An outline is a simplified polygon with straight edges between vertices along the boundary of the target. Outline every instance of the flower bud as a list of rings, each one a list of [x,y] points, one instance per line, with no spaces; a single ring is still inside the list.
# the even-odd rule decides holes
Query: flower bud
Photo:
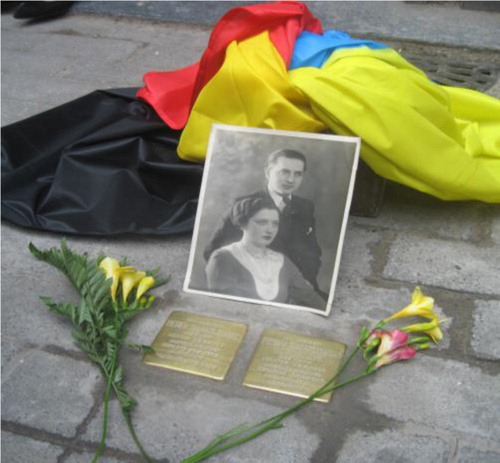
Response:
[[[406,332],[421,332],[427,335],[432,339],[435,344],[437,344],[442,340],[443,336],[441,329],[440,330],[439,325],[442,321],[436,318],[426,323],[420,323],[407,326],[401,329]]]
[[[141,271],[126,271],[121,274],[122,293],[123,301],[126,302],[129,295],[132,289],[146,276],[145,272]]]
[[[137,289],[136,300],[139,300],[143,294],[145,294],[155,283],[155,279],[151,276],[146,276],[140,281],[138,286]]]

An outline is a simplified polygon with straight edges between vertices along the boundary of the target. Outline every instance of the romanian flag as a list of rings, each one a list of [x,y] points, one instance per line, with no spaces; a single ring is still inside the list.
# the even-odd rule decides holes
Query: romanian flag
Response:
[[[207,48],[199,62],[178,71],[147,73],[144,77],[145,86],[136,94],[148,102],[170,128],[183,129],[177,153],[184,160],[203,163],[212,124],[217,123],[308,132],[329,131],[336,134],[359,136],[362,140],[361,157],[381,176],[445,200],[478,200],[500,203],[500,100],[469,89],[443,86],[430,81],[424,73],[404,59],[398,52],[378,42],[356,39],[340,31],[323,31],[321,24],[301,2],[277,2],[238,7],[227,13],[214,28]]]

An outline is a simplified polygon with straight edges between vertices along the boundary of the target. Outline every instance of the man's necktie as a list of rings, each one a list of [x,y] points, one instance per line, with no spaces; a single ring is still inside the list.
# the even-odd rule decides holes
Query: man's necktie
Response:
[[[289,195],[282,194],[281,197],[282,202],[281,207],[281,211],[284,212],[284,211],[289,209],[291,202],[291,196]]]

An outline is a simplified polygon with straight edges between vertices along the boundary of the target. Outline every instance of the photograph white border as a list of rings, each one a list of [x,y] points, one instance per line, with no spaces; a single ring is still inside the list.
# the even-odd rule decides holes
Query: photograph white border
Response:
[[[209,139],[197,210],[191,244],[187,270],[184,282],[183,289],[186,292],[224,299],[233,300],[255,304],[292,309],[315,313],[325,316],[329,316],[332,306],[337,282],[341,256],[354,188],[356,174],[358,166],[361,141],[360,137],[342,136],[332,134],[291,131],[219,124],[213,124]],[[189,284],[192,276],[201,218],[207,184],[210,177],[210,170],[217,130],[226,130],[268,135],[282,135],[290,137],[331,140],[348,143],[352,143],[356,145],[350,179],[344,207],[342,222],[336,252],[334,268],[325,310],[321,310],[297,305],[242,297],[190,288]]]

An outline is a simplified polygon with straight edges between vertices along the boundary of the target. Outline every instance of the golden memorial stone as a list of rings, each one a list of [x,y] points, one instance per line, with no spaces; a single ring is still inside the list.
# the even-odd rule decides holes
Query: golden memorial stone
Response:
[[[345,346],[337,342],[321,338],[302,335],[275,329],[267,329],[263,334],[249,366],[243,382],[244,386],[305,398],[309,396],[325,384],[335,373],[338,369],[345,351]],[[318,401],[327,402],[331,399],[331,392],[316,399]]]
[[[220,380],[224,379],[243,339],[247,328],[244,324],[229,321],[185,312],[175,311],[170,316],[156,337],[151,347],[155,350],[154,354],[145,354],[143,360],[147,364],[184,372]]]

